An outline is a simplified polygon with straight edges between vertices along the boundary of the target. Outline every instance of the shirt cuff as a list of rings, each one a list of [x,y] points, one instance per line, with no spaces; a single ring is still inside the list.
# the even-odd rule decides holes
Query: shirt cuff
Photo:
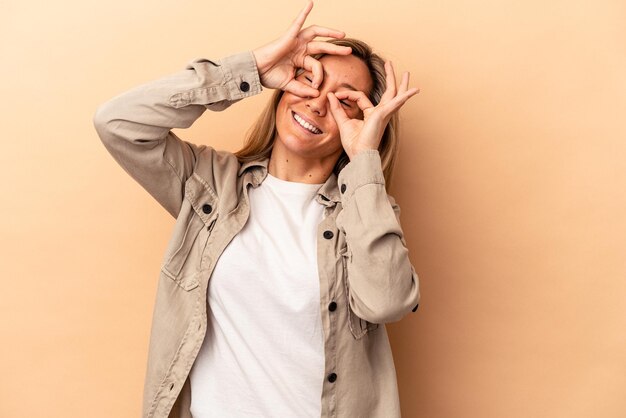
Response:
[[[258,94],[262,91],[262,88],[254,55],[251,51],[245,51],[219,60],[218,63],[224,73],[225,83],[228,87],[231,100],[236,100]]]
[[[353,158],[340,172],[337,179],[339,188],[341,193],[342,205],[344,208],[351,199],[357,189],[362,186],[370,184],[378,184],[385,185],[385,181],[379,151],[374,149],[370,150],[363,150],[356,154]]]
[[[262,91],[262,87],[253,53],[249,50],[214,61],[206,58],[195,58],[186,66],[184,70],[193,70],[196,76],[193,87],[170,96],[170,103],[172,107],[178,108],[193,104],[203,105],[213,110],[221,110],[231,104],[244,98],[258,94]]]

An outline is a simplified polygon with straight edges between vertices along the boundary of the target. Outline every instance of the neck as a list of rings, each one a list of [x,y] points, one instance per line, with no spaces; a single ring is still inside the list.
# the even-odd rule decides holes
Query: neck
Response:
[[[305,158],[292,152],[280,145],[280,141],[275,141],[272,150],[268,165],[268,172],[273,176],[286,181],[314,184],[318,184],[325,183],[328,178],[331,174],[341,152],[322,158]]]

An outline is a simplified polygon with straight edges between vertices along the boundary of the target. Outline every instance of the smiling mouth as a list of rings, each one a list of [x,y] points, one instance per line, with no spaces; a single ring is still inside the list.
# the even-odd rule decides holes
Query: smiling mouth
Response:
[[[322,133],[322,130],[306,121],[306,120],[296,113],[292,111],[292,119],[300,126],[307,131],[313,134],[317,135]]]

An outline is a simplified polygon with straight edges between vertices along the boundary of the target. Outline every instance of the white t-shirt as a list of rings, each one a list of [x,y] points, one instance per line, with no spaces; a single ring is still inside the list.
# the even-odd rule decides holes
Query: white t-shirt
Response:
[[[320,185],[284,181],[269,174],[258,188],[248,188],[251,212],[247,223],[228,245],[218,260],[208,285],[208,328],[203,344],[191,371],[191,411],[194,418],[289,417],[319,417],[321,413],[321,396],[325,365],[320,305],[320,293],[317,260],[317,228],[323,217],[323,206],[314,200]]]

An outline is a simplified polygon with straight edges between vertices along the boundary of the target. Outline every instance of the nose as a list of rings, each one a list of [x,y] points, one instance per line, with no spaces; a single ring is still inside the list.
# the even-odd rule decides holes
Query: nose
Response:
[[[306,102],[306,106],[311,112],[315,113],[320,116],[325,116],[327,109],[327,104],[328,106],[327,100],[326,93],[321,91],[318,97],[309,97]]]

